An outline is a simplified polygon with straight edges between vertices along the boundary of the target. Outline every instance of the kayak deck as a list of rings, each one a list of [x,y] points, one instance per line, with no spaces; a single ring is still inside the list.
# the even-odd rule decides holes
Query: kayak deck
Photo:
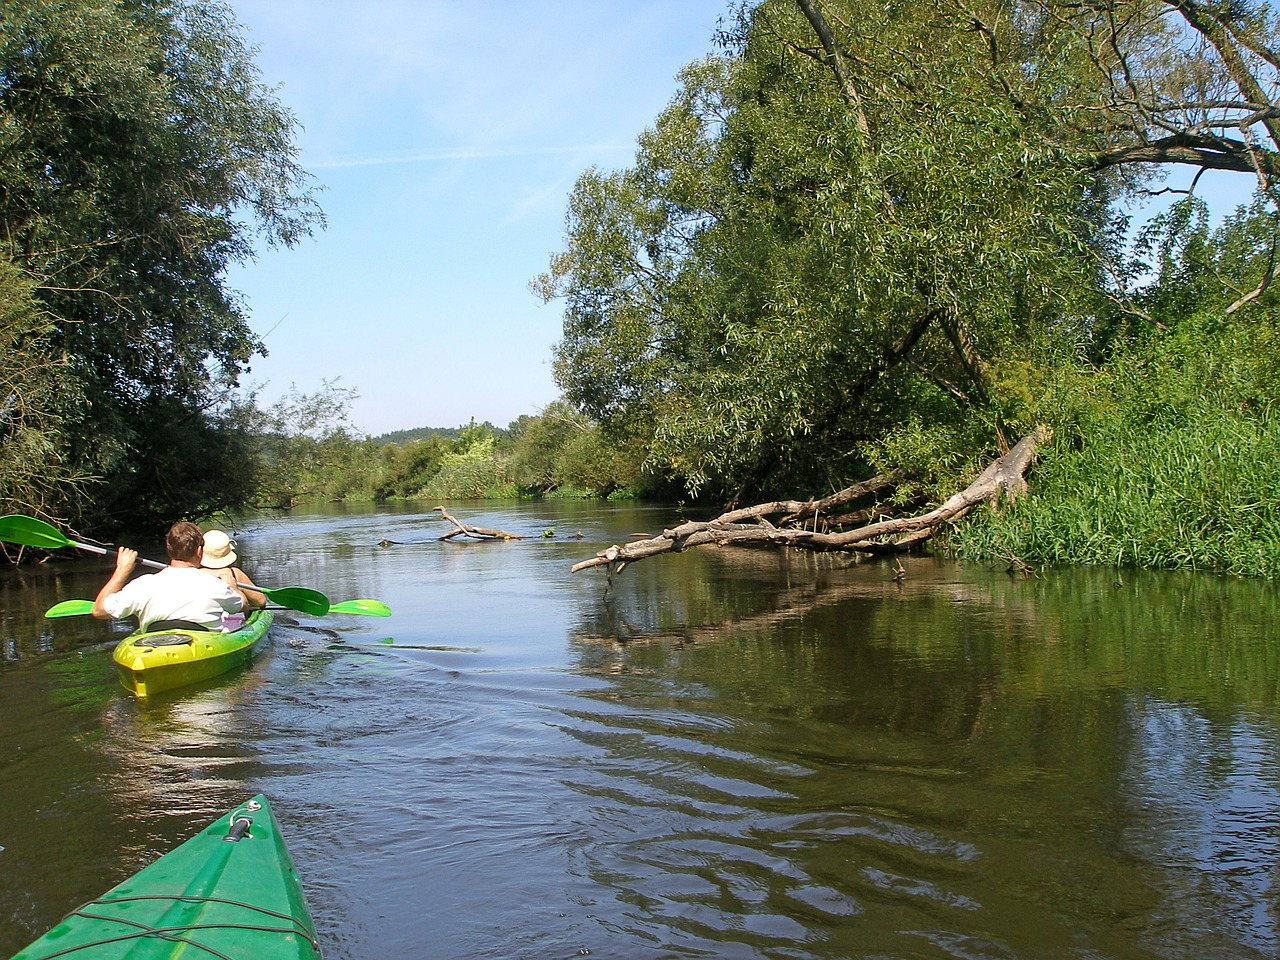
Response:
[[[172,630],[130,634],[116,646],[113,656],[122,685],[138,697],[145,697],[215,677],[249,660],[271,625],[274,615],[268,610],[254,610],[240,629],[230,633],[196,630]]]
[[[220,957],[235,960],[317,960],[322,956],[298,877],[265,797],[259,795],[239,806],[104,895],[72,912],[50,931],[14,956],[13,960],[46,960],[67,956],[84,960],[204,960]]]

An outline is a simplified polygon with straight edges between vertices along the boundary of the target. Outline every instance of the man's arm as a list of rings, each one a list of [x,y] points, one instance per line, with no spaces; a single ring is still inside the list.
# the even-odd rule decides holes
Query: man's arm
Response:
[[[118,550],[115,570],[111,577],[101,589],[95,599],[92,614],[97,619],[111,619],[111,615],[106,610],[103,603],[106,598],[122,589],[136,565],[138,555],[136,551],[122,546]]]

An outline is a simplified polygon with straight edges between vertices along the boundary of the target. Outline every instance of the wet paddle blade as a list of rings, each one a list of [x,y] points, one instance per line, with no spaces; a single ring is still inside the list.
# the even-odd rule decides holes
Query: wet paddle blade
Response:
[[[32,517],[14,514],[0,517],[0,541],[44,549],[55,549],[75,545],[52,525]]]
[[[79,599],[69,599],[56,604],[45,612],[44,618],[56,618],[87,615],[91,614],[94,605],[94,601]]]
[[[330,611],[329,599],[323,594],[306,588],[296,587],[289,587],[269,589],[259,586],[246,588],[263,594],[270,600],[283,606],[313,616],[323,616]]]
[[[374,599],[355,599],[332,604],[329,608],[329,614],[338,613],[382,617],[387,617],[391,615],[391,609],[384,603]]]

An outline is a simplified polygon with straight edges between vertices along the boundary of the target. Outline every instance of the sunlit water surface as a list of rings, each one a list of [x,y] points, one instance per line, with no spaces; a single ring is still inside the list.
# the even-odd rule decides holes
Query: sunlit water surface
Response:
[[[617,575],[568,569],[603,547],[676,522],[671,510],[589,504],[452,504],[449,511],[472,524],[529,535],[509,542],[440,541],[451,526],[422,508],[333,507],[323,512],[244,519],[238,532],[243,565],[262,585],[319,588],[335,601],[372,596],[390,604],[393,618],[283,614],[267,651],[245,670],[146,702],[128,696],[113,676],[109,649],[125,628],[81,618],[47,621],[39,615],[59,599],[92,597],[110,570],[105,561],[80,557],[0,576],[0,956],[10,955],[81,903],[99,894],[254,792],[271,798],[304,883],[327,958],[964,958],[1164,958],[1252,960],[1279,953],[1280,753],[1275,587],[1199,576],[1060,571],[1015,580],[1002,571],[909,559],[900,583],[886,563],[715,548],[650,558]]]

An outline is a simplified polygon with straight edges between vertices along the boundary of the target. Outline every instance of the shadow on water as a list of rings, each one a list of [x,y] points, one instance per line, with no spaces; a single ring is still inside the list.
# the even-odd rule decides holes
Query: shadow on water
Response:
[[[6,711],[0,809],[22,811],[0,833],[0,956],[254,791],[271,795],[305,884],[329,960],[378,956],[912,958],[1264,958],[1278,953],[1275,866],[1280,840],[1280,658],[1271,639],[1278,605],[1273,586],[1199,577],[1068,570],[1019,581],[998,572],[912,559],[900,584],[886,565],[793,554],[705,550],[650,559],[609,580],[602,570],[572,576],[567,568],[607,545],[671,524],[665,510],[589,504],[451,506],[469,524],[530,532],[529,540],[482,544],[439,541],[449,526],[421,508],[338,507],[294,517],[247,518],[237,532],[249,572],[262,584],[319,586],[334,599],[380,597],[396,611],[391,619],[282,616],[267,653],[246,670],[145,703],[123,694],[110,671],[108,624],[39,621],[39,612],[66,596],[93,596],[104,568],[73,564],[0,584],[4,623],[0,697]]]

